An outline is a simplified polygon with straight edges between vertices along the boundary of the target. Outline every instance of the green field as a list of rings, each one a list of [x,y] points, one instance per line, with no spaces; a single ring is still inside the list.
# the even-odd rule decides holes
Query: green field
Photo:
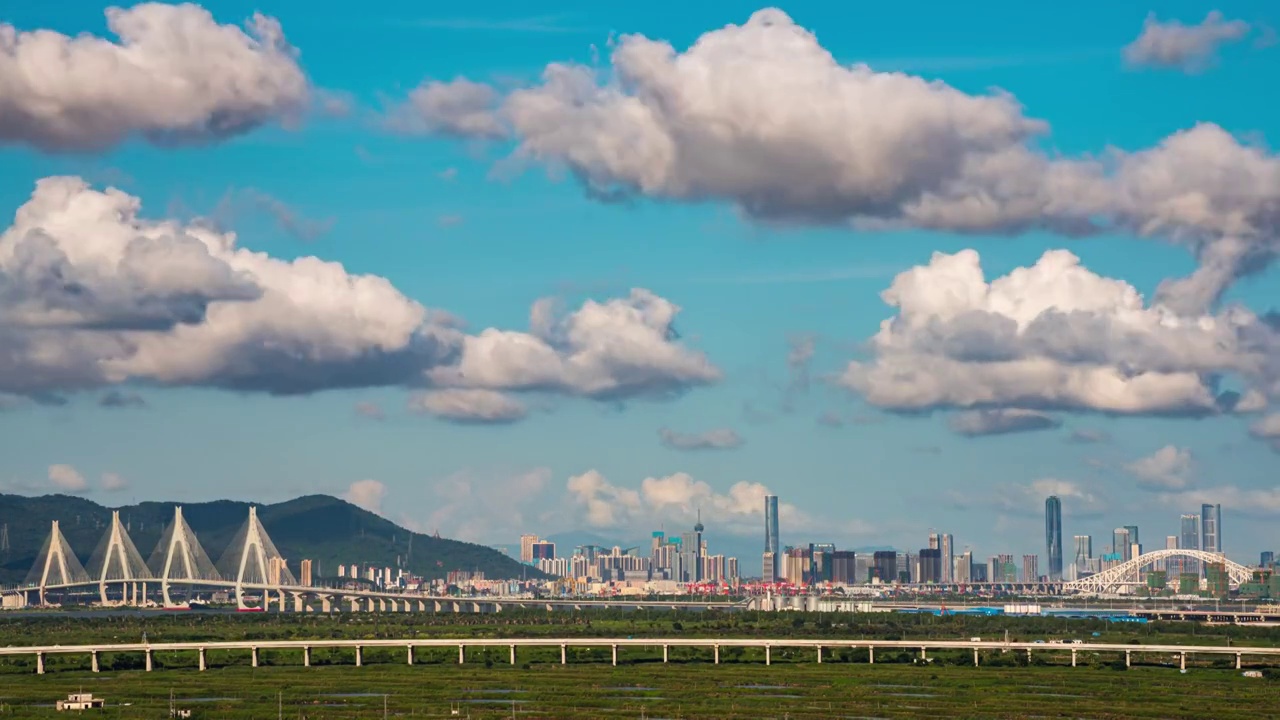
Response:
[[[713,664],[687,662],[668,665],[641,663],[613,667],[603,664],[509,666],[505,664],[456,666],[448,663],[410,667],[399,663],[318,667],[222,668],[200,673],[189,669],[152,672],[65,673],[0,679],[0,717],[59,717],[48,704],[80,688],[106,697],[111,705],[97,716],[113,718],[165,717],[171,690],[180,708],[193,709],[193,718],[275,718],[279,707],[284,718],[374,718],[382,716],[384,699],[390,716],[446,717],[453,706],[473,718],[523,717],[528,718],[797,718],[866,717],[1020,718],[1024,717],[1145,718],[1215,717],[1219,719],[1264,717],[1275,708],[1280,682],[1246,678],[1227,670],[1197,670],[1180,675],[1176,670],[1150,667],[1120,671],[1103,668],[1036,667],[1008,668],[890,664]]]
[[[624,648],[615,669],[608,649],[570,648],[567,666],[561,666],[558,648],[520,649],[513,667],[506,648],[469,648],[466,665],[458,666],[455,648],[418,648],[411,668],[403,648],[365,648],[363,667],[355,667],[352,650],[315,649],[311,668],[302,668],[300,651],[261,651],[259,668],[252,668],[248,651],[208,651],[209,671],[198,672],[195,652],[156,652],[154,672],[141,672],[142,654],[101,654],[101,673],[90,673],[88,656],[49,656],[45,676],[34,674],[34,658],[0,659],[0,717],[56,717],[52,702],[82,688],[106,698],[111,705],[97,716],[115,718],[167,718],[170,692],[197,718],[377,718],[384,712],[399,717],[450,717],[451,706],[474,718],[704,718],[1026,718],[1258,718],[1273,713],[1280,690],[1275,668],[1263,679],[1246,678],[1232,668],[1233,658],[1191,657],[1186,674],[1178,672],[1174,656],[1141,652],[1144,643],[1276,646],[1276,628],[1171,624],[1126,625],[1033,618],[942,617],[907,615],[854,615],[591,612],[577,614],[528,611],[495,615],[342,615],[175,613],[164,614],[48,613],[0,618],[0,646],[115,642],[205,640],[340,638],[662,637],[999,638],[1008,629],[1011,640],[1082,638],[1133,646],[1134,667],[1125,670],[1122,656],[1080,652],[1079,667],[1071,668],[1069,648],[1047,646],[1028,661],[1024,652],[983,652],[982,666],[974,669],[969,651],[931,652],[927,664],[911,652],[878,651],[872,666],[865,650],[830,650],[818,666],[812,650],[775,648],[771,667],[759,649],[722,648],[719,666],[705,649],[672,648],[670,664],[662,664],[660,648]]]

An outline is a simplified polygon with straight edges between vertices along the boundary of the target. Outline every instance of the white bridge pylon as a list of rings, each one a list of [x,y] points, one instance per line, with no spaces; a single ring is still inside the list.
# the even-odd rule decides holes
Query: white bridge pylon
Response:
[[[108,602],[107,595],[107,583],[121,582],[124,602],[128,602],[131,588],[136,600],[137,590],[135,583],[152,579],[152,574],[120,520],[119,511],[112,511],[112,524],[90,559],[89,568],[90,577],[98,582],[101,601],[105,606]],[[142,594],[145,598],[145,584]]]
[[[196,535],[184,519],[181,506],[175,506],[173,521],[164,531],[148,563],[151,570],[160,579],[164,607],[175,607],[169,592],[170,580],[203,581],[219,581],[221,577],[210,558],[200,544]]]
[[[1222,563],[1227,571],[1230,584],[1237,587],[1249,581],[1252,575],[1252,569],[1227,559],[1224,555],[1191,549],[1163,549],[1145,553],[1121,564],[1085,578],[1063,584],[1064,590],[1074,590],[1083,592],[1104,593],[1115,590],[1124,585],[1141,583],[1140,570],[1159,561],[1174,558],[1187,558],[1199,560],[1205,563]]]
[[[267,534],[256,513],[256,506],[250,506],[248,518],[219,560],[217,566],[223,577],[229,581],[234,581],[237,606],[242,609],[248,608],[244,601],[243,587],[247,584],[263,588],[263,603],[265,607],[268,602],[267,588],[279,588],[283,585],[297,585],[296,580],[288,568],[285,560]]]
[[[59,521],[53,519],[50,533],[26,580],[27,586],[39,586],[40,602],[44,603],[45,588],[49,586],[62,586],[88,582],[90,576],[78,559],[60,530]]]

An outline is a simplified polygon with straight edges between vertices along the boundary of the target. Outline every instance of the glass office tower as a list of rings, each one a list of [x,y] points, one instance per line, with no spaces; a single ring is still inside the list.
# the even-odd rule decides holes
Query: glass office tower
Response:
[[[772,553],[774,564],[774,578],[779,577],[780,552],[779,537],[778,506],[778,497],[774,495],[765,495],[765,553]]]
[[[1049,496],[1046,500],[1045,507],[1046,538],[1049,580],[1054,581],[1062,580],[1062,537],[1061,506],[1060,499],[1056,496]]]
[[[1222,553],[1221,530],[1221,506],[1217,504],[1202,504],[1200,520],[1201,544],[1200,549],[1212,553]]]

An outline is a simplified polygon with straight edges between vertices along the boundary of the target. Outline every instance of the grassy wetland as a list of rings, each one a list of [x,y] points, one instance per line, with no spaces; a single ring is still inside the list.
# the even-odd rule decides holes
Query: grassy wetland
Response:
[[[0,645],[63,644],[110,642],[216,640],[564,637],[964,638],[979,636],[1017,640],[1079,639],[1128,644],[1135,650],[1131,669],[1115,654],[1080,653],[1078,667],[1071,668],[1069,649],[1049,645],[1034,654],[987,652],[976,669],[969,651],[931,652],[928,663],[909,652],[878,651],[872,666],[865,650],[831,650],[818,665],[811,650],[774,648],[770,667],[759,649],[723,648],[719,666],[704,649],[671,648],[670,664],[661,663],[661,648],[626,648],[613,668],[609,649],[569,649],[568,665],[561,666],[558,648],[521,648],[513,666],[506,648],[470,648],[463,666],[452,648],[417,648],[412,667],[403,648],[365,648],[362,667],[356,667],[350,649],[313,649],[310,668],[303,668],[299,650],[260,650],[259,667],[251,667],[248,651],[208,651],[208,671],[198,672],[195,652],[156,652],[154,672],[143,672],[141,654],[100,654],[100,673],[90,673],[89,657],[55,655],[46,659],[46,675],[35,675],[33,658],[0,659],[0,717],[58,717],[52,702],[80,689],[107,698],[99,717],[130,718],[167,717],[171,692],[178,708],[192,710],[192,718],[358,718],[395,717],[548,718],[893,718],[924,717],[1253,718],[1266,714],[1280,694],[1275,668],[1259,679],[1242,677],[1229,658],[1193,657],[1183,674],[1172,656],[1141,652],[1142,644],[1275,646],[1280,629],[1162,623],[1117,625],[1092,621],[886,614],[868,615],[771,613],[591,613],[538,612],[467,615],[140,613],[41,613],[0,617]]]

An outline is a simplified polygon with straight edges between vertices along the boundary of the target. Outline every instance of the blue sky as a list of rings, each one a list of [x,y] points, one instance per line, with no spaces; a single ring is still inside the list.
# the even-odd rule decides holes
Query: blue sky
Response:
[[[1115,412],[1021,402],[966,406],[937,402],[921,411],[869,401],[865,390],[839,382],[849,362],[874,355],[867,342],[894,312],[880,297],[901,271],[928,264],[932,254],[977,250],[988,280],[1035,263],[1047,249],[1068,248],[1093,274],[1127,281],[1150,301],[1162,280],[1190,275],[1198,261],[1185,242],[1135,237],[1130,224],[1076,238],[1036,227],[1022,231],[922,229],[919,222],[881,230],[849,221],[755,220],[724,193],[633,192],[620,204],[591,199],[571,173],[545,171],[542,162],[513,173],[504,160],[523,137],[496,142],[388,129],[385,120],[420,83],[465,77],[506,91],[535,85],[549,62],[576,62],[608,70],[611,35],[637,33],[684,51],[704,33],[747,21],[762,5],[735,3],[560,4],[558,13],[533,16],[522,3],[492,3],[453,12],[405,2],[377,4],[358,16],[284,1],[204,3],[218,23],[239,25],[256,10],[278,19],[312,88],[344,99],[346,114],[308,113],[298,128],[265,121],[232,136],[178,147],[151,143],[135,132],[102,148],[51,151],[15,133],[0,140],[0,204],[7,228],[41,177],[74,175],[140,199],[145,219],[213,217],[246,248],[286,260],[313,255],[387,280],[407,298],[465,319],[468,334],[492,327],[526,332],[534,302],[554,296],[567,311],[643,288],[679,306],[676,343],[713,363],[721,375],[712,382],[672,382],[676,392],[593,397],[581,390],[509,392],[529,409],[517,422],[461,422],[409,410],[409,398],[423,389],[396,383],[283,396],[143,378],[54,389],[65,404],[14,401],[0,416],[0,483],[23,492],[52,491],[50,466],[69,465],[86,480],[86,494],[109,505],[146,499],[278,501],[307,492],[345,493],[417,529],[493,543],[578,528],[630,540],[659,519],[670,529],[688,523],[700,505],[713,549],[720,533],[733,548],[752,548],[763,520],[742,510],[759,483],[793,506],[784,517],[783,541],[921,547],[931,527],[951,533],[978,556],[1043,551],[1043,494],[1062,489],[1066,534],[1093,534],[1098,548],[1115,526],[1138,524],[1147,547],[1159,547],[1200,500],[1222,498],[1226,549],[1235,559],[1255,561],[1259,550],[1275,549],[1280,453],[1250,433],[1266,412]],[[1213,122],[1244,144],[1280,138],[1280,114],[1270,87],[1280,83],[1280,47],[1263,47],[1280,14],[1267,2],[1160,3],[1159,18],[1198,24],[1211,9],[1249,24],[1249,36],[1216,48],[1217,61],[1198,71],[1126,65],[1121,50],[1141,34],[1149,5],[1088,1],[1065,6],[990,1],[982,6],[791,3],[782,8],[839,62],[936,79],[969,96],[1004,90],[1050,130],[1029,142],[1044,157],[1098,157],[1115,148],[1135,154],[1201,122]],[[107,35],[102,4],[75,2],[4,4],[2,16],[17,29]],[[969,437],[948,426],[957,413],[982,409],[1045,412],[1054,428]],[[1272,268],[1234,282],[1214,309],[1237,302],[1259,314],[1274,309],[1280,282]],[[690,450],[663,446],[659,429],[694,435],[722,428],[741,436],[738,447]],[[322,228],[312,240],[287,233],[249,190]],[[565,484],[592,469],[608,482],[598,513]],[[806,388],[786,362],[791,341],[814,339]],[[643,480],[679,474],[705,484],[639,494]],[[1185,453],[1143,476],[1132,464],[1168,446]],[[146,407],[105,408],[98,401],[111,390],[143,397]],[[1071,442],[1074,431],[1105,431],[1105,442]],[[107,493],[99,479],[118,474],[128,488]],[[1245,391],[1251,380],[1228,375],[1224,387]]]

